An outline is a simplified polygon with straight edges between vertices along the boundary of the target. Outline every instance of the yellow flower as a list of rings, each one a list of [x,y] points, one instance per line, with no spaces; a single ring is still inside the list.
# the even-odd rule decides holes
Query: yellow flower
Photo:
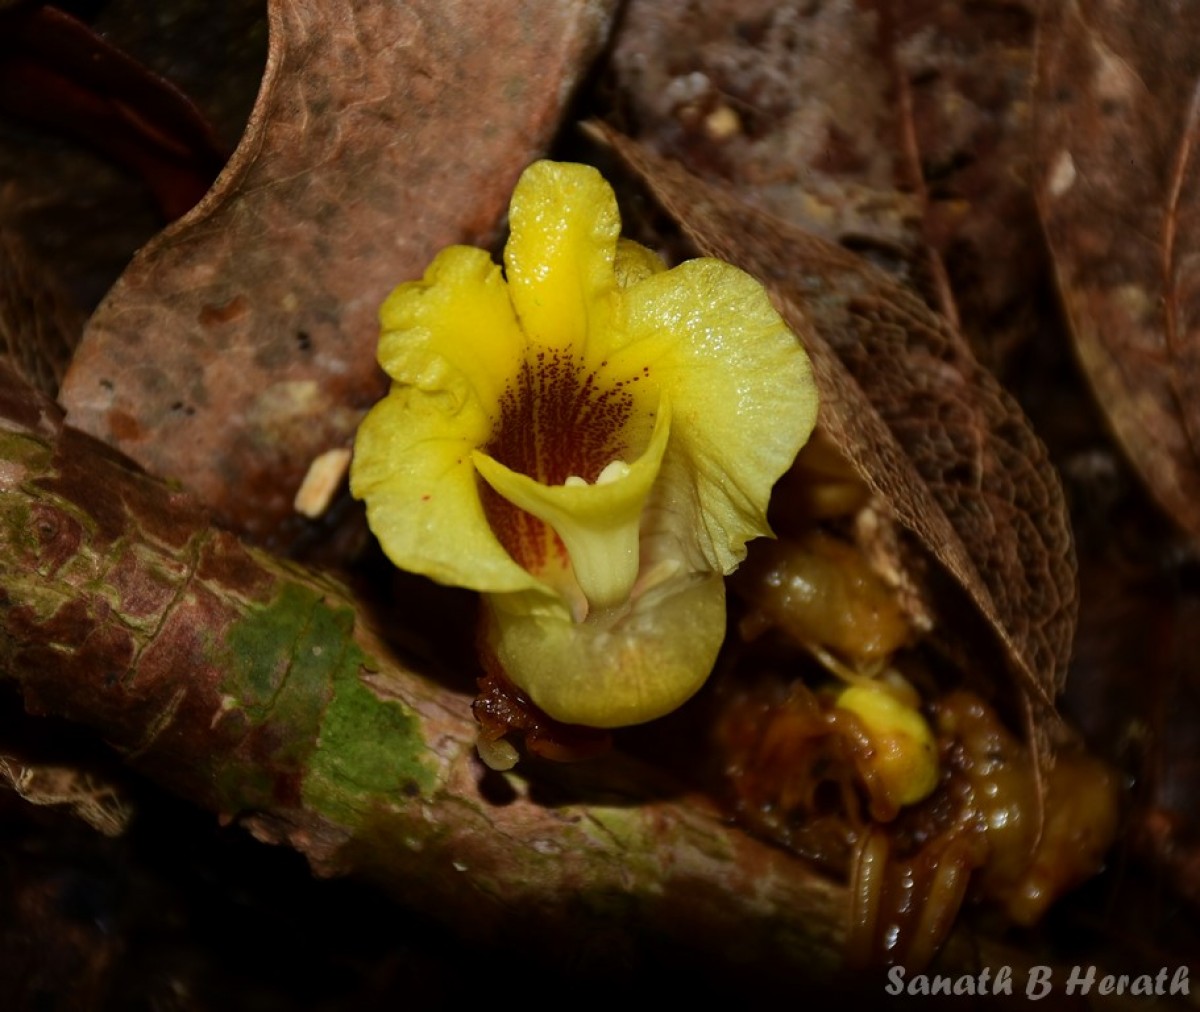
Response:
[[[746,541],[768,532],[764,513],[772,485],[792,461],[815,422],[816,396],[806,356],[752,277],[718,260],[695,259],[668,271],[653,252],[622,238],[615,195],[597,171],[587,166],[541,161],[526,169],[513,194],[503,272],[483,250],[458,246],[441,251],[420,281],[400,285],[383,304],[379,360],[394,382],[358,430],[351,479],[353,494],[366,501],[370,525],[393,562],[402,568],[485,593],[485,639],[511,679],[551,716],[564,722],[610,727],[650,720],[680,705],[705,681],[724,635],[724,576],[744,557]]]

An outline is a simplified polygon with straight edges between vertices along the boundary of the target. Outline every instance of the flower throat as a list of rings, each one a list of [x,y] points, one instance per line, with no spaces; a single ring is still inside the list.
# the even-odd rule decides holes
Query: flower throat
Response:
[[[630,422],[634,419],[635,401],[630,385],[650,376],[649,366],[630,379],[605,380],[600,377],[608,362],[590,371],[574,356],[555,349],[540,349],[524,362],[502,392],[493,438],[483,447],[484,452],[507,467],[547,485],[562,485],[574,477],[593,484],[614,460],[628,460],[642,448],[631,444]],[[504,548],[523,567],[536,573],[552,559],[565,566],[567,553],[557,533],[538,518],[511,503],[478,476],[481,499],[487,520]]]

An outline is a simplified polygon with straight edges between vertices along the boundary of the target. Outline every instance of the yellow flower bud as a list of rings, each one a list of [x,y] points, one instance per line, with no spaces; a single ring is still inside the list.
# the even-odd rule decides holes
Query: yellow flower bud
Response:
[[[885,687],[864,681],[849,686],[838,696],[837,707],[856,714],[869,739],[870,751],[865,760],[870,771],[877,778],[885,796],[897,806],[914,804],[931,794],[938,782],[938,756],[933,734],[926,720],[914,706],[902,701]]]

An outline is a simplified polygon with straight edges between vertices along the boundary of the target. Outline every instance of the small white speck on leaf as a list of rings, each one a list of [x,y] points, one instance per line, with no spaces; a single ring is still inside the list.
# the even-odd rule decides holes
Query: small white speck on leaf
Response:
[[[294,500],[294,510],[312,520],[324,514],[344,479],[350,463],[351,451],[344,447],[330,450],[318,456],[312,461]]]
[[[1063,149],[1055,160],[1048,177],[1047,184],[1050,195],[1054,197],[1060,197],[1074,185],[1077,177],[1077,171],[1071,153]]]

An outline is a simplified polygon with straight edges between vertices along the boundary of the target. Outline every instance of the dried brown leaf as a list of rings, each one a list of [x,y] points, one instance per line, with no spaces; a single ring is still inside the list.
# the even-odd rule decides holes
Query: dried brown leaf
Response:
[[[466,2],[388,5],[348,0],[332,5],[271,4],[271,45],[262,90],[245,137],[226,170],[197,210],[145,247],[93,317],[61,393],[72,423],[120,448],[156,475],[178,478],[232,527],[260,538],[286,538],[293,498],[312,459],[348,442],[360,416],[382,391],[382,377],[374,364],[378,304],[394,284],[419,275],[438,248],[456,241],[484,241],[492,234],[517,175],[548,141],[571,89],[606,29],[612,3]]]
[[[1196,268],[1200,230],[1200,179],[1194,151],[1200,132],[1200,23],[1166,7],[1115,0],[1065,0],[1044,5],[1039,31],[1035,92],[1036,194],[1080,360],[1114,432],[1156,500],[1192,538],[1200,537],[1200,275]]]
[[[971,355],[960,336],[918,298],[848,251],[750,208],[609,130],[603,132],[703,252],[731,261],[764,281],[812,356],[822,399],[820,420],[869,485],[956,580],[1002,642],[1024,690],[1037,704],[1050,705],[1065,676],[1077,611],[1074,550],[1060,483],[1043,447],[1017,405]]]

